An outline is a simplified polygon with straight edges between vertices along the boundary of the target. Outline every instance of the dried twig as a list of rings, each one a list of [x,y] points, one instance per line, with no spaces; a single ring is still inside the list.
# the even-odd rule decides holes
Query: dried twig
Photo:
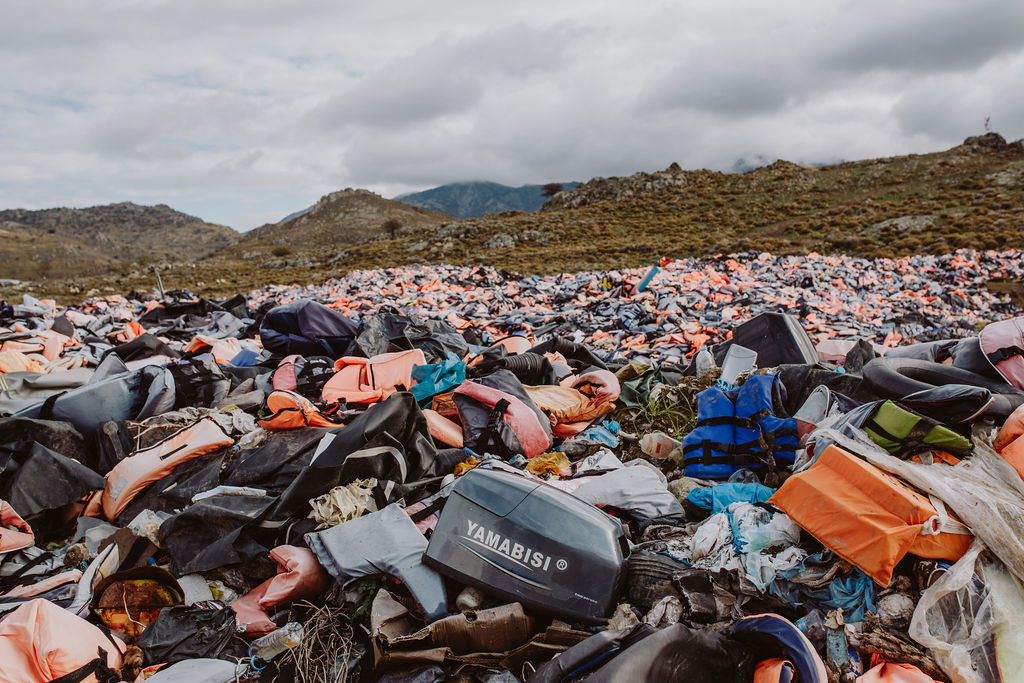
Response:
[[[304,632],[300,645],[282,655],[282,664],[290,657],[295,663],[296,680],[302,683],[342,683],[348,680],[350,673],[348,666],[356,644],[352,622],[345,609],[328,605],[315,605],[309,602],[301,602],[294,605],[308,614],[304,620]]]

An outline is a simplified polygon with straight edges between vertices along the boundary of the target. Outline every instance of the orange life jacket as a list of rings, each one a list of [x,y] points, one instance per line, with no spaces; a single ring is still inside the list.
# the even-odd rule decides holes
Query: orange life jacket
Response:
[[[14,509],[8,502],[0,499],[0,554],[20,550],[34,545],[34,532],[30,526]]]
[[[462,448],[464,445],[464,438],[461,426],[452,420],[431,409],[423,409],[422,412],[427,424],[430,435],[437,441],[448,446],[455,448]]]
[[[368,359],[359,357],[342,357],[335,362],[335,374],[325,384],[321,394],[324,401],[331,404],[340,401],[352,403],[374,403],[382,400],[402,387],[408,390],[412,385],[411,375],[414,365],[427,365],[423,351],[418,349],[381,354]]]
[[[595,401],[578,390],[569,386],[549,385],[523,386],[529,396],[540,409],[554,417],[557,423],[570,423],[583,422],[588,423],[613,411],[615,407],[614,402],[605,402],[599,405]]]
[[[229,364],[245,347],[239,339],[231,337],[222,339],[197,334],[182,350],[186,353],[194,353],[201,350],[212,355],[217,363],[224,365]]]
[[[100,649],[104,650],[106,665],[111,668],[121,668],[124,645],[115,639],[109,638],[97,627],[74,614],[44,599],[36,599],[21,605],[0,622],[0,683],[47,683],[77,670],[97,658]],[[83,679],[85,683],[96,683],[95,674]]]
[[[257,421],[260,426],[269,431],[277,431],[307,427],[334,428],[341,424],[323,413],[310,401],[304,397],[292,391],[282,390],[275,390],[266,398],[266,405],[272,414],[268,417]]]
[[[106,485],[101,498],[103,513],[108,520],[114,520],[142,489],[172,472],[179,464],[234,444],[234,439],[226,435],[219,425],[207,416],[178,431],[150,447],[140,450],[118,463],[107,476]]]
[[[809,468],[789,478],[768,501],[781,509],[797,524],[841,557],[862,570],[884,588],[890,583],[894,567],[908,553],[930,558],[954,561],[962,557],[970,545],[972,537],[963,525],[947,517],[940,501],[933,502],[898,479],[835,445],[830,445]]]
[[[873,655],[871,661],[874,666],[856,679],[856,683],[936,683],[933,679],[914,666],[907,664],[882,661],[876,664],[877,655]]]
[[[995,449],[1014,469],[1024,480],[1024,406],[1020,406],[1011,414],[1000,430],[994,442]]]
[[[307,548],[284,545],[273,548],[268,555],[278,564],[277,574],[233,602],[229,605],[236,613],[239,626],[250,637],[263,635],[278,628],[267,614],[272,608],[302,599],[313,599],[329,587],[333,580],[319,562],[315,554]]]
[[[0,373],[15,372],[43,372],[44,369],[42,363],[26,355],[22,351],[5,347],[0,350]]]

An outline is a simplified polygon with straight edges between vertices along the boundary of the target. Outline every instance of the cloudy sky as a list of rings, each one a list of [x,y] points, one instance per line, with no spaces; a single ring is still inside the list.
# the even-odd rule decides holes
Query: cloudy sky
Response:
[[[278,219],[341,187],[366,187],[389,197],[454,181],[484,179],[514,185],[655,171],[675,161],[685,168],[730,169],[738,159],[816,163],[946,149],[983,130],[985,116],[1008,140],[1024,137],[1024,2],[1011,0],[687,1],[520,0],[500,3],[471,0],[396,1],[142,0],[4,0],[0,9],[0,208],[98,205],[118,201],[160,203],[243,230]]]

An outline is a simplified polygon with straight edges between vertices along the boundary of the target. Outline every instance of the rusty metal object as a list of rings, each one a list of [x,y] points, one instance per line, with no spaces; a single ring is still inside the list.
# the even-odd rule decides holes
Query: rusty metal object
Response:
[[[96,585],[92,602],[93,611],[111,630],[125,637],[132,643],[152,621],[156,620],[162,608],[183,603],[184,592],[171,574],[157,567],[141,567],[113,574]]]

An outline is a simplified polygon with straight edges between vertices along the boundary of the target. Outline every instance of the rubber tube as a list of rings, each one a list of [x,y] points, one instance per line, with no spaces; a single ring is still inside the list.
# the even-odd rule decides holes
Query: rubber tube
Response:
[[[984,414],[1003,422],[1017,407],[1024,404],[1024,392],[1005,382],[999,382],[966,370],[933,362],[911,358],[883,357],[871,361],[863,367],[863,377],[877,394],[883,398],[900,399],[915,392],[950,384],[961,384],[985,388],[992,392],[995,401]]]

